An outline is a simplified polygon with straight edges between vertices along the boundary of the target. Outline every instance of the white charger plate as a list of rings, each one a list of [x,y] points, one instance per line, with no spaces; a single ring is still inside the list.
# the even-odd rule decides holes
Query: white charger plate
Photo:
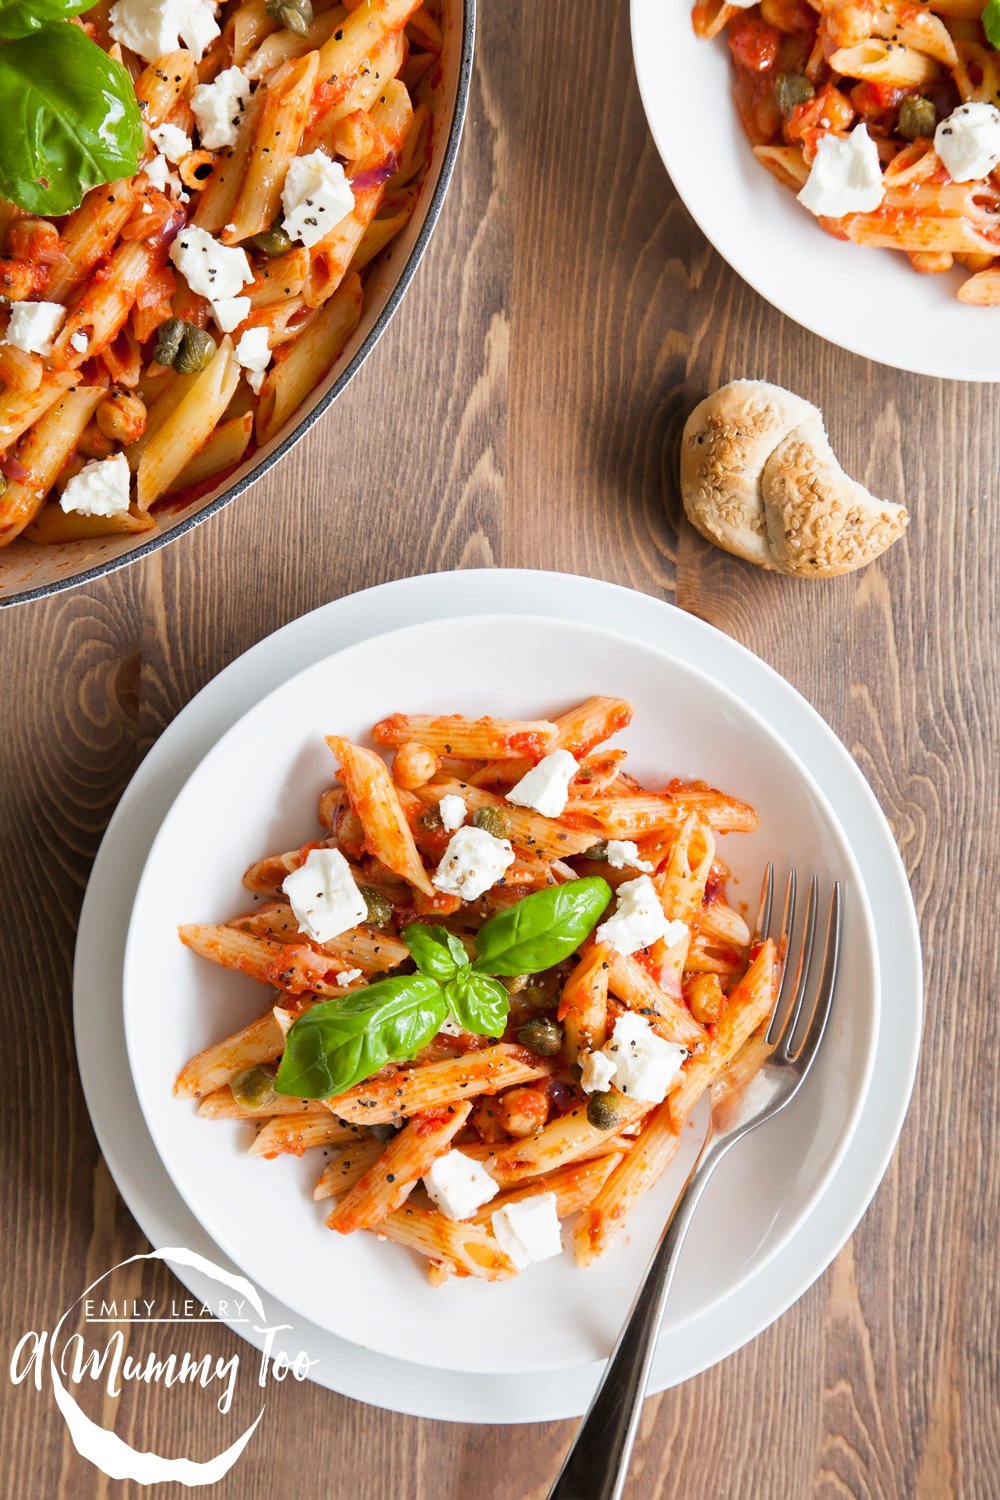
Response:
[[[957,301],[957,287],[969,273],[963,270],[935,275],[917,275],[904,254],[838,241],[821,229],[811,214],[756,160],[740,124],[732,96],[732,72],[726,39],[700,40],[692,30],[690,0],[631,0],[633,57],[643,105],[657,149],[686,208],[718,252],[767,301],[812,332],[868,359],[925,375],[971,381],[1000,381],[1000,308],[969,307]]]
[[[224,731],[267,691],[331,650],[408,623],[481,611],[540,612],[555,619],[613,619],[620,628],[655,645],[665,642],[739,693],[752,686],[756,703],[823,782],[868,883],[880,946],[884,1010],[871,1088],[848,1151],[815,1209],[771,1263],[677,1338],[668,1330],[659,1341],[649,1389],[659,1391],[703,1371],[756,1336],[800,1296],[830,1263],[866,1209],[893,1152],[912,1087],[919,1045],[922,1003],[920,949],[913,904],[896,846],[871,791],[843,746],[805,700],[765,664],[717,630],[648,596],[593,580],[530,571],[482,570],[429,576],[386,584],[331,603],[276,632],[229,666],[186,707],[153,747],[124,795],[98,853],[81,916],[74,977],[76,1048],[87,1102],[102,1151],[121,1193],[148,1238],[156,1245],[183,1244],[224,1264],[226,1259],[187,1208],[160,1162],[142,1117],[128,1070],[121,1005],[121,975],[126,929],[136,886],[158,827],[188,776]],[[437,1370],[372,1353],[297,1320],[281,1303],[265,1298],[270,1322],[293,1324],[283,1346],[292,1353],[303,1346],[318,1363],[313,1373],[318,1383],[371,1404],[420,1416],[472,1422],[530,1422],[579,1415],[586,1407],[600,1373],[601,1363],[551,1373],[481,1376]],[[187,1269],[181,1278],[195,1296],[210,1298],[212,1282]],[[242,1327],[237,1331],[260,1349],[263,1339]]]
[[[125,1029],[133,1077],[147,1124],[166,1169],[206,1230],[259,1288],[284,1297],[298,1316],[364,1347],[435,1366],[487,1374],[563,1367],[607,1357],[670,1207],[684,1183],[704,1127],[692,1128],[671,1170],[630,1216],[627,1233],[586,1272],[565,1254],[499,1286],[467,1278],[432,1287],[420,1257],[365,1234],[334,1236],[323,1224],[329,1206],[310,1197],[323,1153],[265,1163],[247,1153],[254,1127],[238,1121],[208,1122],[170,1090],[188,1058],[248,1024],[267,1004],[268,991],[252,980],[199,959],[176,936],[183,922],[224,921],[254,905],[239,878],[252,861],[315,838],[317,801],[335,769],[323,735],[333,732],[370,745],[370,725],[397,710],[532,718],[554,715],[596,691],[623,696],[635,706],[633,724],[614,741],[629,751],[629,769],[648,785],[662,785],[674,774],[706,780],[752,803],[761,817],[756,833],[719,838],[720,854],[734,872],[734,899],[754,904],[765,862],[816,874],[825,893],[838,878],[846,897],[838,995],[818,1066],[792,1106],[727,1160],[705,1195],[672,1291],[666,1322],[673,1329],[689,1324],[765,1265],[808,1214],[846,1149],[867,1091],[878,1028],[878,952],[862,878],[830,805],[801,762],[748,704],[675,655],[596,626],[538,618],[483,615],[409,626],[348,648],[308,668],[266,697],[226,733],[190,778],[159,829],[136,895],[125,958]],[[295,1278],[287,1278],[289,1246],[294,1246]]]

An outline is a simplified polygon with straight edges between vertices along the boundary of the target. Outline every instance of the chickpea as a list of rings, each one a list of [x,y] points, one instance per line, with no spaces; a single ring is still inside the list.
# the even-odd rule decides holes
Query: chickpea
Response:
[[[90,421],[78,440],[77,447],[80,453],[89,459],[104,459],[112,455],[115,451],[115,444],[100,428],[95,420]]]
[[[438,770],[440,763],[438,756],[428,748],[413,742],[401,745],[395,755],[392,767],[393,780],[404,789],[413,790],[427,783]]]
[[[726,1000],[717,974],[698,974],[691,981],[688,987],[688,998],[692,1014],[696,1020],[704,1024],[715,1023],[719,1018]]]
[[[124,390],[114,390],[98,404],[95,415],[97,425],[105,436],[123,445],[133,442],[142,436],[146,428],[147,412],[145,404],[139,397]]]
[[[529,1086],[513,1088],[499,1099],[498,1110],[501,1125],[508,1134],[518,1138],[524,1138],[535,1134],[542,1129],[547,1120],[549,1111],[549,1098],[545,1089]]]

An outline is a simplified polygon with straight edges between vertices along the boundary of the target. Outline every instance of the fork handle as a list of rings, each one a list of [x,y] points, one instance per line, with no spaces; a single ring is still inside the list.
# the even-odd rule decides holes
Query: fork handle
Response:
[[[721,1154],[710,1149],[707,1140],[670,1218],[666,1224],[644,1278],[611,1355],[599,1385],[547,1500],[621,1500],[660,1324],[680,1250],[698,1202]]]

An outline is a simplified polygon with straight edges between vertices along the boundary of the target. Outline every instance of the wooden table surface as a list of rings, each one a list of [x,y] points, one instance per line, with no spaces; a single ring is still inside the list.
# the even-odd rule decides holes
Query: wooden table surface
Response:
[[[937,1499],[999,1495],[996,1085],[1000,1040],[996,1023],[998,791],[998,389],[934,382],[870,365],[810,336],[761,302],[709,248],[676,198],[647,133],[632,73],[626,8],[588,0],[485,0],[468,124],[451,193],[423,266],[391,329],[346,394],[285,463],[220,516],[147,561],[85,588],[0,614],[3,671],[0,794],[7,1075],[2,1143],[4,1245],[3,1346],[52,1321],[91,1276],[146,1246],[99,1157],[75,1071],[71,1026],[71,968],[76,920],[92,860],[115,804],[147,748],[185,703],[228,662],[285,622],[333,598],[388,579],[439,569],[511,565],[593,574],[675,602],[747,644],[803,692],[849,747],[890,819],[915,889],[927,965],[927,1018],[917,1087],[894,1162],[858,1231],[825,1275],[773,1328],[718,1367],[646,1404],[628,1500]],[[679,518],[676,443],[687,411],[708,390],[736,375],[777,380],[821,405],[847,470],[913,512],[909,537],[863,574],[822,584],[773,578],[707,547]],[[211,1490],[223,1500],[424,1500],[544,1497],[572,1424],[472,1428],[383,1414],[311,1386],[271,1387],[264,1425],[230,1475]],[[107,1479],[75,1454],[49,1392],[4,1383],[0,1487],[18,1500],[138,1496],[138,1486]],[[104,1412],[136,1447],[208,1457],[219,1433],[199,1403],[156,1389]],[[204,1352],[243,1347],[215,1326]],[[227,1442],[257,1405],[252,1391],[233,1416]]]

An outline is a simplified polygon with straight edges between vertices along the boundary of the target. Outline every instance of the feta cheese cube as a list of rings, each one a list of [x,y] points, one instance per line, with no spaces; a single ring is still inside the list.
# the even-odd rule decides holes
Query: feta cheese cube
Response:
[[[441,798],[438,807],[442,823],[446,831],[453,831],[462,826],[467,816],[467,805],[463,797],[453,794],[447,794]]]
[[[336,977],[336,982],[339,987],[346,988],[363,977],[363,971],[359,968],[352,968],[338,973]]]
[[[61,304],[47,301],[13,303],[4,342],[25,352],[47,356],[51,353],[54,340],[66,317],[66,310]]]
[[[263,384],[267,367],[271,359],[267,329],[262,327],[255,327],[245,331],[235,347],[236,358],[245,370],[248,382],[255,393],[259,394]]]
[[[609,1088],[615,1073],[615,1062],[601,1051],[593,1051],[584,1055],[581,1066],[581,1086],[585,1093],[604,1092]]]
[[[625,1011],[618,1018],[611,1038],[602,1051],[614,1065],[614,1085],[621,1093],[634,1100],[659,1103],[665,1098],[671,1084],[679,1072],[687,1054],[684,1048],[660,1037],[653,1031],[647,1018],[631,1011]]]
[[[640,858],[638,848],[634,841],[610,839],[607,843],[607,862],[613,868],[622,868],[631,867],[650,873],[654,868],[653,864]]]
[[[994,104],[985,102],[969,102],[959,106],[944,120],[937,125],[934,138],[935,151],[954,182],[966,182],[986,178],[1000,162],[1000,112]]]
[[[71,347],[78,353],[85,354],[89,347],[89,336],[79,331],[70,335],[69,342]]]
[[[547,817],[559,817],[567,804],[569,784],[579,768],[575,758],[567,750],[557,750],[548,754],[520,779],[507,794],[507,800],[514,804],[530,808]]]
[[[499,1185],[477,1161],[457,1150],[451,1150],[435,1160],[423,1178],[423,1183],[429,1197],[445,1216],[453,1220],[467,1219],[499,1192]]]
[[[251,305],[251,300],[243,295],[229,298],[216,300],[211,306],[212,313],[220,329],[225,333],[230,333],[249,316]]]
[[[615,913],[597,928],[596,937],[598,942],[607,942],[623,956],[629,956],[663,937],[671,945],[684,935],[686,928],[683,923],[667,921],[657,890],[647,873],[633,880],[622,883],[618,888]]]
[[[321,150],[294,159],[289,166],[282,191],[283,229],[290,236],[309,248],[326,236],[354,207],[354,195],[341,163],[333,160]]]
[[[439,1027],[439,1034],[451,1036],[460,1036],[464,1034],[464,1029],[455,1019],[453,1015],[449,1013]]]
[[[59,501],[62,511],[92,516],[110,516],[127,511],[130,501],[130,472],[127,460],[122,452],[113,457],[88,463],[65,486]]]
[[[467,901],[473,900],[495,885],[514,861],[514,853],[509,840],[496,838],[485,830],[471,825],[460,827],[452,836],[431,882],[437,889]]]
[[[519,1270],[532,1263],[558,1256],[562,1250],[561,1234],[555,1192],[546,1192],[530,1198],[515,1201],[493,1212],[491,1218],[494,1235],[500,1246]]]
[[[250,97],[250,82],[240,68],[234,66],[221,71],[211,83],[196,85],[191,94],[191,105],[197,124],[201,147],[214,150],[235,144],[240,120]]]
[[[169,258],[185,278],[191,290],[211,301],[222,300],[236,297],[245,285],[253,280],[253,273],[246,253],[241,249],[223,246],[204,230],[192,225],[186,225],[171,244]]]
[[[885,192],[877,148],[864,124],[859,124],[845,139],[829,133],[820,138],[807,181],[797,196],[799,201],[816,216],[839,218],[851,213],[871,211],[881,203]]]
[[[175,164],[192,151],[192,142],[186,133],[178,127],[169,123],[165,123],[150,130],[150,136],[158,151],[171,163]]]
[[[311,850],[302,866],[289,874],[282,883],[282,890],[288,898],[300,930],[317,943],[323,943],[364,921],[367,915],[367,905],[355,882],[347,861],[339,849],[319,848]]]
[[[181,42],[200,60],[208,46],[221,32],[216,20],[214,0],[116,0],[109,13],[109,30],[113,39],[132,50],[148,62],[152,62],[167,53],[176,50]]]
[[[186,197],[182,193],[182,186],[179,176],[171,170],[166,157],[161,154],[156,156],[142,168],[150,185],[160,191],[179,198]],[[143,211],[148,208],[149,204],[143,204]]]

